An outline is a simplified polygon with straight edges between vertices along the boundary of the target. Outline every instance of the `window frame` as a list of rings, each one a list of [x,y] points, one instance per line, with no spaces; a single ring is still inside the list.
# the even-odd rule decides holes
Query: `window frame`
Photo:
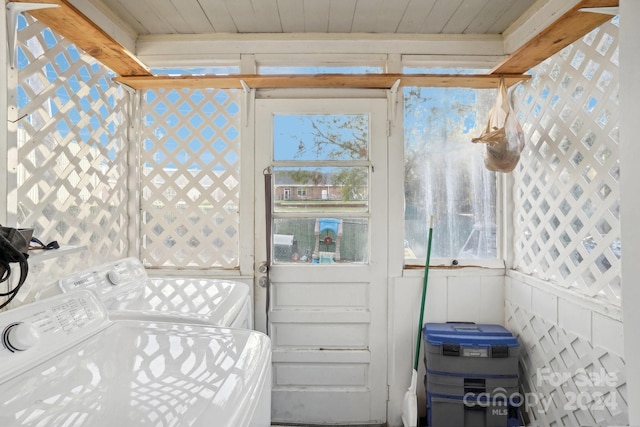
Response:
[[[504,249],[508,244],[506,237],[508,229],[514,230],[509,217],[509,212],[513,212],[513,203],[507,201],[505,195],[509,193],[513,181],[507,174],[496,173],[496,210],[495,214],[496,222],[496,258],[470,258],[438,257],[430,256],[430,266],[439,266],[447,268],[468,268],[505,269],[510,265],[511,261]],[[399,117],[395,119],[402,122],[401,130],[402,162],[402,170],[404,173],[404,149],[405,145],[403,112],[405,99],[404,91],[398,91]],[[409,274],[413,270],[425,267],[425,258],[409,258],[405,256],[403,250],[403,276]],[[405,68],[428,68],[430,65],[419,62],[403,62]],[[403,225],[403,237],[404,235],[405,211],[406,203],[403,203],[403,207],[401,220]],[[402,192],[404,197],[405,182],[403,173],[402,184]],[[440,68],[438,72],[444,72]],[[471,67],[460,67],[462,69]]]

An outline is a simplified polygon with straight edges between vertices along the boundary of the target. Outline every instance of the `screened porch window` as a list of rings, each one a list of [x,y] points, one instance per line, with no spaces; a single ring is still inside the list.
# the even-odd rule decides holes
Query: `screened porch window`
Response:
[[[435,216],[431,256],[435,258],[474,259],[491,259],[497,257],[496,236],[496,174],[485,169],[483,157],[484,146],[471,143],[471,138],[479,135],[495,97],[496,90],[479,89],[405,87],[404,92],[405,200],[405,256],[407,264],[421,264],[425,259],[429,215]],[[407,73],[436,72],[432,70],[405,69]]]

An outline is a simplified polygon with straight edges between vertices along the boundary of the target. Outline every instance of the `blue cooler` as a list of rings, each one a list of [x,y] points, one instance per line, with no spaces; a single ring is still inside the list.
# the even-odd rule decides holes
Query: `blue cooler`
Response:
[[[426,368],[425,387],[427,394],[427,415],[428,425],[435,427],[507,427],[519,425],[518,408],[520,404],[519,396],[518,367],[519,343],[517,337],[500,325],[460,323],[427,323],[422,331],[425,344],[425,364]]]

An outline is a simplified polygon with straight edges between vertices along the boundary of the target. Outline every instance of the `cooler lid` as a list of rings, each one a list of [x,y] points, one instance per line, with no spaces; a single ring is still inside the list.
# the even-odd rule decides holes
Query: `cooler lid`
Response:
[[[441,335],[431,335],[427,334],[426,339],[428,343],[433,345],[456,344],[461,346],[478,347],[490,347],[497,346],[518,347],[519,343],[517,337],[495,336],[488,336],[490,335],[478,336],[450,335],[439,334]]]
[[[434,345],[455,344],[463,346],[483,347],[500,346],[515,347],[519,346],[518,339],[502,326],[498,325],[491,325],[460,323],[427,323],[423,331],[423,338],[430,344]]]
[[[432,334],[463,335],[480,335],[503,336],[512,336],[512,333],[501,325],[493,324],[479,324],[467,322],[449,322],[445,323],[426,323],[424,328],[427,333]]]

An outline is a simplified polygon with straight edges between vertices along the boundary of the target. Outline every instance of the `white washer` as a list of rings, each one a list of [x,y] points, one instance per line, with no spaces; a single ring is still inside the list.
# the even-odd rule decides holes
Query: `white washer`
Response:
[[[31,426],[64,427],[147,427],[265,427],[270,425],[271,379],[270,339],[262,333],[248,330],[197,325],[131,320],[110,320],[106,309],[93,292],[81,290],[56,296],[0,313],[0,330],[2,334],[0,349],[0,424],[4,427]]]
[[[253,329],[253,317],[250,288],[247,284],[235,281],[203,278],[176,278],[172,277],[150,278],[140,260],[132,257],[100,265],[65,277],[58,282],[63,293],[78,289],[89,289],[95,291],[103,301],[113,319],[140,319],[195,323]]]

